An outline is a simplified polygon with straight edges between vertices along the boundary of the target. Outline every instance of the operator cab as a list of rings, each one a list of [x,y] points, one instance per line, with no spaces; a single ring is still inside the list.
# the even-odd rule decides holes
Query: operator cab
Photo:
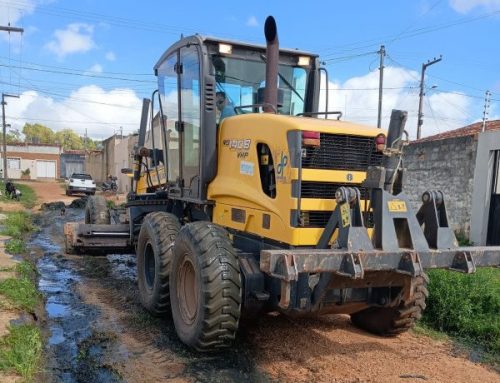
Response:
[[[226,118],[232,118],[238,114],[257,113],[261,112],[264,105],[263,99],[266,74],[266,47],[195,35],[180,40],[167,50],[154,67],[158,80],[162,134],[161,143],[167,150],[163,151],[167,182],[170,196],[175,199],[205,202],[207,193],[207,186],[216,175],[217,163],[217,130]],[[281,49],[279,54],[278,79],[278,102],[276,113],[287,115],[297,115],[317,111],[319,94],[319,61],[317,55],[295,50]]]

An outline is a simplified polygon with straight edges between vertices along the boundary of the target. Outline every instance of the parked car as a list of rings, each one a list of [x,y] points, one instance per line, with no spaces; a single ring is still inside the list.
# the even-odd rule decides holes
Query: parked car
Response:
[[[88,195],[94,195],[96,190],[96,185],[92,178],[89,174],[79,173],[73,173],[70,178],[67,184],[66,189],[66,195],[70,196],[71,195],[79,193],[84,193]]]

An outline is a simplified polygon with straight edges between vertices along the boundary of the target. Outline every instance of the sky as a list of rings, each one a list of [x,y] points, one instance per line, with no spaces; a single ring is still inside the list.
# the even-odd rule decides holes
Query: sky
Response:
[[[149,97],[157,84],[152,68],[163,52],[181,36],[197,33],[264,44],[263,23],[268,14],[277,20],[280,47],[297,48],[319,54],[329,73],[329,110],[340,110],[345,114],[342,119],[376,126],[379,76],[379,50],[382,43],[386,48],[382,124],[386,128],[393,108],[408,110],[407,131],[415,138],[421,64],[441,55],[443,61],[428,67],[425,80],[424,119],[421,135],[426,136],[458,128],[483,119],[485,90],[491,91],[489,119],[500,119],[500,0],[467,0],[343,1],[317,0],[312,7],[309,2],[290,0],[240,2],[221,0],[214,2],[187,0],[179,2],[145,0],[139,3],[134,1],[0,0],[0,24],[25,28],[23,34],[0,32],[0,91],[21,97],[7,99],[6,122],[21,130],[25,123],[39,122],[56,130],[68,128],[100,140],[121,131],[125,134],[138,130],[142,97]],[[324,102],[325,90],[320,99]]]

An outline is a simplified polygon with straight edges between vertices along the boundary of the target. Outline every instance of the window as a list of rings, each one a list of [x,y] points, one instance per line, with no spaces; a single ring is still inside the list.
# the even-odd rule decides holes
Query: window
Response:
[[[8,169],[19,170],[21,167],[21,159],[19,158],[7,158],[7,167]]]
[[[217,123],[223,118],[228,116],[230,110],[234,113],[234,107],[257,104],[265,86],[265,72],[266,66],[265,61],[246,60],[233,57],[214,56],[212,62],[215,69],[218,113],[217,118]],[[306,92],[308,69],[302,67],[279,64],[278,86],[279,90],[278,97],[278,114],[295,115],[304,112],[304,103]],[[241,113],[247,113],[253,111],[249,108],[244,108]]]
[[[179,174],[179,134],[177,126],[178,120],[178,92],[177,88],[178,84],[177,73],[177,51],[167,58],[165,62],[160,67],[158,71],[159,81],[159,90],[161,95],[162,101],[163,112],[166,120],[165,123],[168,159],[168,181],[173,182],[177,181]]]
[[[198,51],[197,46],[191,45],[180,50],[180,54],[182,67],[182,72],[180,78],[181,100],[181,118],[183,125],[182,154],[182,167],[184,183],[187,192],[190,197],[196,198],[198,195],[199,177],[200,127],[200,88],[199,84],[200,74]]]
[[[257,152],[259,160],[259,171],[261,182],[262,189],[265,194],[272,198],[276,198],[276,178],[273,159],[272,154],[268,145],[261,143],[257,144]]]

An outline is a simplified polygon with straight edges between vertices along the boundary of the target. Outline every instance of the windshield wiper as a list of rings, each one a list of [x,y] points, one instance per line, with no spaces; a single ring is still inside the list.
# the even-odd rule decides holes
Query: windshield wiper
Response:
[[[296,88],[292,86],[290,82],[278,71],[278,75],[281,80],[297,95],[302,102],[304,102],[304,99],[296,89]],[[262,54],[260,56],[262,60],[266,63],[267,63],[266,55]]]

